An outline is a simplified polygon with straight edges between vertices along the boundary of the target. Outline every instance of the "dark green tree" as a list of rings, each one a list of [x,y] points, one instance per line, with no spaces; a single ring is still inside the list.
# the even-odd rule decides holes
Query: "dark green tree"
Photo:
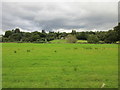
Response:
[[[14,42],[15,41],[20,41],[22,37],[20,33],[15,33],[10,36],[10,41]]]
[[[120,23],[118,23],[118,26],[115,26],[114,29],[116,32],[117,41],[120,41]]]
[[[88,43],[98,43],[99,42],[99,38],[95,35],[91,34],[92,35],[89,35],[87,39]]]
[[[76,34],[76,38],[80,40],[87,40],[87,38],[88,34],[85,32],[81,32]]]
[[[104,41],[106,37],[107,32],[106,34],[106,32],[99,31],[101,32],[96,32],[96,34],[100,41]]]
[[[45,30],[42,30],[42,33],[46,33]]]
[[[118,40],[117,36],[117,32],[114,30],[109,30],[106,35],[105,39],[105,43],[116,43],[117,39]]]
[[[33,34],[31,37],[30,41],[33,42],[38,40],[39,38],[40,40],[40,36],[36,34]]]
[[[4,37],[10,38],[8,37],[12,35],[12,31],[6,31]]]
[[[71,34],[74,35],[76,35],[76,30],[72,30]]]
[[[20,33],[20,29],[18,28],[16,28],[14,32],[16,33]]]

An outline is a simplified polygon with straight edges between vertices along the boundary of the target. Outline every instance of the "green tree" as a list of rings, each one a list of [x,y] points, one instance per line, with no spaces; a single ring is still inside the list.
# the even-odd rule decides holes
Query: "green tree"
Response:
[[[106,32],[99,31],[101,32],[96,32],[96,34],[99,39],[99,40],[104,41],[106,37],[107,32],[106,34]]]
[[[2,42],[9,42],[10,41],[9,38],[3,37],[2,38]]]
[[[15,33],[10,36],[10,41],[14,42],[15,41],[20,41],[22,37],[21,34],[22,33]]]
[[[118,26],[115,26],[114,29],[116,32],[117,41],[120,41],[120,23],[119,21]]]
[[[49,34],[47,34],[46,39],[48,41],[54,40],[56,36],[55,36],[54,32],[49,32]]]
[[[14,32],[16,33],[20,33],[20,29],[18,28],[16,28]]]
[[[29,41],[33,42],[38,40],[36,39],[40,39],[40,36],[38,35],[32,35],[31,38],[32,39]]]
[[[92,35],[89,35],[87,39],[88,43],[98,43],[99,41],[98,37],[96,35],[90,34]]]
[[[62,32],[60,36],[60,40],[61,38],[65,39],[65,38],[68,34],[66,32]]]
[[[10,38],[8,37],[12,35],[12,31],[6,31],[4,37]]]
[[[74,35],[76,35],[76,30],[72,30],[71,34]]]
[[[88,36],[86,32],[81,32],[76,34],[76,38],[79,40],[87,40],[87,36]]]
[[[108,43],[115,43],[117,40],[117,32],[114,30],[109,30],[107,34],[106,35],[105,42]]]
[[[46,33],[45,30],[42,30],[42,33]]]

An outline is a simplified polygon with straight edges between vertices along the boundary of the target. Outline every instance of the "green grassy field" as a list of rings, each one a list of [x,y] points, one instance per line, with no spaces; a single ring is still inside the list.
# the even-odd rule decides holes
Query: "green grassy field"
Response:
[[[117,88],[118,86],[118,54],[117,49],[118,51],[118,45],[114,44],[54,44],[56,43],[48,44],[43,44],[23,43],[3,43],[3,52],[2,50],[3,58],[3,88],[100,88],[103,83],[106,83],[105,88]]]

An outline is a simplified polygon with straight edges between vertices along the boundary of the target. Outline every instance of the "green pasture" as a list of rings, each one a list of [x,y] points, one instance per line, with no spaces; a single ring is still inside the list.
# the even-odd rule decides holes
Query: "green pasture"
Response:
[[[101,87],[104,82],[105,84],[104,88],[117,88],[118,86],[118,45],[116,44],[80,44],[54,43],[47,44],[23,43],[3,43],[2,46],[2,62],[3,66],[2,70],[3,80],[2,82],[3,88],[99,88]]]

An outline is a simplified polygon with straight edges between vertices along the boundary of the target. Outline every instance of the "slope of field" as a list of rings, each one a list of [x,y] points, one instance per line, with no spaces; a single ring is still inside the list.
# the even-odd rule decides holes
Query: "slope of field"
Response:
[[[117,88],[118,86],[118,51],[117,53],[118,46],[115,44],[43,44],[23,43],[3,43],[3,52],[2,50],[3,56],[3,88],[100,88],[103,83],[106,83],[105,88]]]
[[[58,39],[50,41],[52,43],[66,43],[66,40],[64,39],[59,39],[61,40]]]
[[[66,40],[64,39],[58,39],[50,41],[52,43],[66,43]],[[87,43],[87,40],[77,40],[77,43]]]

